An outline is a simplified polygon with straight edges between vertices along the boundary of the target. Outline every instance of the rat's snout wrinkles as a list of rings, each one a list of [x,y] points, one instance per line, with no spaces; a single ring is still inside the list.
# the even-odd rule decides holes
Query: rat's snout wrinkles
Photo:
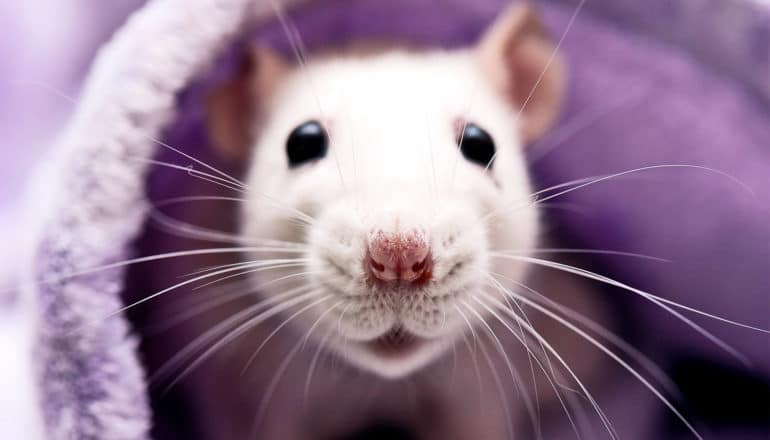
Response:
[[[415,230],[403,232],[386,232],[379,230],[372,234],[369,240],[367,254],[365,258],[365,266],[373,281],[378,283],[393,284],[401,283],[408,285],[422,285],[431,279],[431,265],[432,267],[430,247],[427,239],[422,232]]]

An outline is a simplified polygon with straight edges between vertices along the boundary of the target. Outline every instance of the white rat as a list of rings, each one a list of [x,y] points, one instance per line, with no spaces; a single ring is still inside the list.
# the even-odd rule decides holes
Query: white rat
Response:
[[[403,377],[443,353],[467,327],[456,308],[488,285],[485,275],[492,271],[522,282],[525,268],[514,262],[493,263],[488,256],[493,250],[532,250],[538,242],[538,214],[531,202],[531,189],[522,150],[524,144],[542,135],[556,117],[564,85],[564,70],[558,57],[551,62],[554,49],[529,11],[518,7],[495,23],[474,49],[453,51],[378,50],[374,54],[334,55],[310,61],[303,69],[290,69],[265,51],[256,51],[251,80],[257,109],[244,121],[243,105],[232,101],[244,96],[230,93],[212,102],[217,119],[212,121],[215,141],[221,147],[249,152],[252,158],[246,186],[271,197],[248,194],[240,221],[243,240],[268,238],[307,244],[309,283],[321,295],[335,296],[306,315],[311,324],[330,304],[345,300],[319,326],[318,335],[330,323],[339,329],[327,342],[355,364],[387,377]],[[379,341],[397,331],[409,343],[384,355],[379,348]],[[256,275],[258,285],[268,282],[276,273]],[[298,222],[296,210],[313,219],[307,225]],[[287,287],[298,287],[307,281],[299,279]],[[234,138],[233,133],[255,133],[251,136]],[[233,124],[248,122],[248,131]],[[486,218],[494,210],[503,214]]]
[[[491,257],[494,252],[514,250],[525,256],[540,243],[541,225],[524,159],[523,146],[544,134],[555,121],[565,86],[565,68],[549,39],[528,7],[516,6],[502,15],[472,48],[448,51],[403,49],[349,50],[311,59],[295,68],[263,48],[255,51],[242,75],[213,92],[208,103],[210,136],[218,149],[249,164],[238,229],[242,243],[275,243],[275,250],[243,256],[246,261],[287,260],[286,267],[252,271],[250,285],[259,290],[259,298],[283,307],[277,326],[254,329],[248,348],[223,347],[196,377],[198,388],[187,392],[203,422],[203,438],[341,438],[364,425],[395,420],[409,429],[392,438],[508,438],[512,432],[510,420],[520,411],[513,370],[509,378],[506,362],[527,373],[529,367],[521,353],[504,360],[492,350],[493,361],[468,347],[466,355],[458,354],[468,333],[485,333],[491,310],[510,301],[491,280],[525,282],[529,273],[524,263]],[[240,303],[218,315],[211,313],[192,327],[202,333],[247,306]],[[308,345],[336,353],[336,362],[317,362],[316,348],[303,350],[307,334]],[[496,399],[495,387],[511,394],[509,408]],[[316,369],[313,387],[308,388],[309,365]],[[274,377],[286,376],[277,393]],[[264,418],[264,399],[269,399],[269,416]],[[245,364],[251,365],[244,376],[238,376]],[[268,337],[276,344],[259,344]]]

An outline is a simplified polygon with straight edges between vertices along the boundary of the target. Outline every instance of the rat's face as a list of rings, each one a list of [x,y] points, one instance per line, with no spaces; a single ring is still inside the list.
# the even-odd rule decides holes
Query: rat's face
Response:
[[[364,57],[332,58],[308,63],[306,69],[290,71],[279,80],[255,135],[248,184],[256,193],[248,194],[241,220],[243,240],[270,239],[303,243],[302,265],[283,271],[256,272],[255,282],[268,297],[292,290],[312,293],[305,309],[291,321],[352,363],[386,377],[400,377],[422,367],[448,349],[471,326],[478,325],[480,313],[473,296],[493,294],[488,282],[490,271],[520,281],[525,271],[519,263],[501,263],[489,255],[496,250],[515,250],[525,254],[536,245],[538,222],[524,161],[522,132],[515,103],[498,86],[475,50],[415,54],[398,51]],[[270,257],[286,258],[278,252]]]

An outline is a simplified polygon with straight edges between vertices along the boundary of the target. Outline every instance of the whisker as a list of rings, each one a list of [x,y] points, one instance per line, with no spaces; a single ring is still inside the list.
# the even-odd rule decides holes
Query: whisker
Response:
[[[703,440],[698,432],[674,405],[642,375],[635,369],[619,356],[610,350],[600,342],[578,327],[539,304],[513,292],[496,282],[501,293],[514,296],[531,307],[537,310],[562,325],[566,327],[589,342],[608,356],[636,378],[642,384],[660,400],[688,429],[693,434],[699,439]],[[515,313],[511,313],[500,303],[496,299],[489,297],[487,298],[501,306],[501,310],[514,319],[519,320]]]
[[[324,336],[319,342],[315,352],[311,360],[305,382],[303,396],[304,394],[304,404],[307,405],[308,401],[309,392],[311,383],[320,355],[329,339],[334,331],[334,327],[330,325],[328,330]],[[304,350],[304,343],[303,348]]]
[[[151,220],[156,223],[160,230],[174,236],[218,243],[229,243],[241,245],[253,244],[244,237],[195,225],[177,220],[164,214],[157,210],[151,210],[148,215]],[[256,244],[260,244],[257,240]]]
[[[534,248],[536,249],[504,250],[496,251],[492,253],[495,256],[527,256],[527,254],[584,254],[607,255],[620,256],[636,258],[664,262],[671,262],[671,260],[663,258],[637,253],[610,250],[588,249],[566,248]]]
[[[510,212],[520,208],[536,204],[538,201],[537,197],[546,193],[564,188],[574,187],[581,184],[592,182],[603,177],[607,177],[606,173],[605,175],[596,175],[572,180],[541,189],[528,195],[524,198],[520,198],[512,201],[504,206],[493,209],[481,217],[481,221],[487,221],[496,214],[503,212]],[[552,203],[548,205],[554,205]]]
[[[732,175],[720,170],[704,166],[684,164],[661,164],[637,168],[609,175],[581,184],[576,187],[564,190],[539,200],[538,204],[560,196],[591,185],[607,180],[630,174],[658,169],[675,168],[682,168],[702,170],[718,174],[731,180],[746,190],[753,198],[755,195],[754,191],[748,185]]]
[[[521,207],[540,204],[549,200],[592,185],[609,180],[637,173],[660,169],[676,168],[693,169],[711,172],[727,178],[740,186],[745,190],[754,198],[756,193],[746,184],[734,176],[719,170],[705,166],[684,164],[661,164],[631,169],[617,173],[574,180],[560,184],[535,192],[528,197],[532,198],[553,190],[567,187],[571,187],[538,200],[530,201],[525,201],[519,200],[517,205],[510,204],[500,208],[495,208],[488,213],[481,217],[482,221],[488,221],[489,218],[501,212],[506,212]]]
[[[251,269],[246,270],[225,276],[206,283],[200,286],[193,288],[193,291],[201,289],[216,283],[219,283],[228,279],[239,277],[250,274],[272,270],[284,269],[287,268],[302,267],[307,264],[304,262],[294,262],[296,263],[274,264],[269,264],[261,265],[253,263],[245,263],[245,265],[235,267],[234,269],[241,269],[251,267]]]
[[[207,274],[201,275],[166,288],[152,294],[134,302],[118,309],[110,313],[101,319],[107,319],[144,303],[169,292],[193,283],[215,276],[236,271],[241,270],[241,267],[233,267],[215,271]]]
[[[246,192],[260,196],[270,201],[279,207],[288,210],[312,225],[314,219],[303,212],[285,205],[273,197],[252,191],[244,183],[232,176],[186,153],[181,150],[153,137],[142,133],[138,133],[143,137],[152,142],[200,165],[219,176],[193,169],[192,166],[184,166],[158,160],[127,156],[123,158],[129,160],[133,160],[185,171],[190,175],[210,182],[238,192]],[[52,89],[59,96],[76,105],[78,100],[47,84],[42,84],[45,88]],[[271,0],[276,7],[275,0]]]
[[[232,176],[190,155],[185,153],[179,149],[150,136],[147,136],[147,138],[158,145],[170,150],[200,165],[226,179],[234,185],[241,188],[248,188],[244,183]]]
[[[26,283],[19,283],[18,288],[40,285],[45,285],[63,282],[73,278],[98,272],[132,265],[169,259],[192,256],[220,254],[250,252],[260,252],[261,247],[227,247],[223,248],[211,248],[170,252],[124,260],[116,262],[73,271],[65,274],[51,277],[46,277]],[[0,293],[5,293],[1,290]]]
[[[535,300],[541,301],[545,305],[554,309],[569,318],[580,323],[616,347],[636,362],[658,381],[666,390],[669,394],[679,397],[679,391],[672,379],[647,356],[627,342],[609,330],[580,313],[562,305],[534,289],[507,276],[493,272],[489,272],[490,275],[496,276],[523,288],[527,291],[533,294]]]
[[[237,244],[255,246],[269,246],[277,248],[298,249],[306,249],[307,245],[301,242],[297,242],[273,239],[246,237],[206,228],[179,220],[169,216],[154,208],[149,214],[150,218],[161,226],[168,228],[166,232],[179,236],[187,238],[191,238],[224,243],[233,242]],[[166,199],[168,200],[156,203],[156,207],[163,206],[163,202],[177,200],[175,199]],[[201,196],[194,196],[195,200],[201,198]]]
[[[277,304],[279,305],[285,300],[292,297],[296,300],[303,297],[310,298],[309,294],[312,289],[312,285],[304,285],[299,287],[285,291],[258,302],[233,314],[229,317],[221,321],[200,335],[187,344],[150,376],[149,381],[154,383],[163,380],[167,377],[178,364],[186,359],[205,344],[239,322],[267,308],[273,307]],[[255,292],[248,290],[244,290],[244,294],[250,294]]]
[[[505,416],[507,433],[509,438],[513,438],[515,433],[511,416],[511,408],[501,379],[487,350],[483,341],[480,341],[481,352],[487,364],[497,388],[500,401],[503,406],[503,411]],[[507,361],[507,356],[505,356],[504,350],[502,355]]]
[[[637,90],[627,95],[623,96],[608,104],[580,112],[576,117],[569,121],[558,130],[554,130],[545,138],[529,147],[528,162],[534,164],[569,140],[577,133],[599,121],[605,117],[627,107],[632,107],[642,103],[644,98],[649,94],[649,87],[642,90]]]
[[[493,341],[506,365],[517,392],[520,394],[524,402],[533,427],[539,426],[531,398],[528,393],[519,375],[514,371],[509,358],[500,340],[483,317],[465,301],[461,303],[474,315],[486,330],[488,335]],[[504,403],[508,428],[509,437],[513,437],[513,424],[510,418],[510,409],[506,398]],[[503,399],[502,384],[498,374],[494,371],[495,380]],[[491,370],[495,370],[487,352],[483,347],[482,342],[482,351],[488,363]]]
[[[588,389],[582,382],[574,371],[553,346],[533,328],[529,324],[525,322],[511,310],[506,308],[502,303],[490,296],[485,297],[493,302],[500,310],[504,312],[510,317],[521,324],[524,329],[531,335],[542,343],[551,354],[562,366],[577,384],[580,388],[583,394],[589,402],[601,420],[608,433],[614,440],[618,439],[617,433],[606,415]],[[475,301],[481,301],[477,297]],[[516,338],[515,332],[512,332]],[[510,294],[515,296],[515,294],[511,293]]]
[[[237,179],[222,171],[172,146],[144,133],[138,132],[140,136],[156,144],[174,152],[200,165],[226,179],[230,184],[245,188],[245,184]],[[68,94],[62,90],[46,82],[31,80],[33,81],[26,81],[27,83],[38,86],[50,92],[54,95],[74,105],[78,105],[79,101],[74,97]]]
[[[316,272],[301,272],[294,273],[269,280],[253,287],[251,280],[245,280],[239,281],[223,286],[225,288],[230,287],[234,287],[238,290],[243,291],[230,296],[226,293],[217,293],[224,298],[217,297],[211,300],[200,303],[195,306],[195,310],[184,314],[180,314],[179,319],[175,320],[178,323],[197,315],[220,304],[208,305],[219,302],[222,304],[250,294],[258,293],[268,286],[281,283],[281,282],[313,274]],[[206,293],[214,291],[222,290],[221,289],[207,289]],[[162,328],[169,328],[175,324],[159,327]]]
[[[311,260],[304,258],[286,258],[282,259],[252,260],[208,267],[201,269],[179,276],[179,278],[183,278],[213,271],[225,268],[236,267],[258,267],[275,264],[300,263],[306,263]]]
[[[255,417],[253,428],[253,434],[249,437],[254,438],[258,438],[257,433],[257,429],[261,423],[266,412],[267,406],[279,383],[291,361],[301,349],[304,342],[300,339],[293,347],[278,367],[273,378],[265,390]]]
[[[524,346],[526,352],[532,380],[533,388],[533,392],[536,404],[537,425],[533,427],[535,428],[537,438],[542,438],[541,425],[540,401],[539,394],[533,360],[533,353],[528,347],[526,335],[522,327],[519,326],[521,336],[525,343]],[[513,298],[505,297],[505,300],[511,309],[515,306],[523,318],[534,327],[525,311]],[[541,346],[542,351],[545,352],[545,348]]]
[[[279,21],[286,37],[289,42],[293,52],[312,94],[318,109],[319,113],[323,119],[326,119],[324,111],[318,94],[308,68],[304,51],[304,46],[296,28],[293,28],[285,10],[278,0],[269,0],[276,17]],[[332,152],[335,162],[341,183],[345,192],[349,192],[343,175],[336,149],[332,148]],[[327,132],[330,144],[335,145],[331,137],[331,133]]]
[[[538,207],[542,209],[559,210],[571,212],[579,215],[589,217],[592,215],[592,211],[586,207],[582,207],[577,204],[566,202],[552,202],[548,203],[539,203]]]
[[[580,438],[579,431],[573,419],[571,414],[566,405],[557,386],[562,387],[574,393],[572,389],[555,382],[556,378],[551,366],[551,373],[554,377],[553,379],[549,376],[545,367],[539,358],[532,350],[527,343],[524,335],[517,335],[511,327],[493,310],[484,303],[475,298],[474,299],[507,329],[513,334],[515,339],[520,343],[528,354],[530,359],[535,361],[551,386],[576,435]],[[536,425],[533,419],[533,426],[536,430],[536,437],[542,438],[539,415],[539,411]],[[543,345],[543,353],[547,353]],[[519,325],[522,330],[524,329]]]
[[[317,297],[320,292],[317,288],[308,292],[279,304],[249,319],[245,322],[240,324],[194,359],[165,389],[166,392],[178,383],[202,363],[212,356],[216,352],[242,335],[268,319],[292,307]]]
[[[196,297],[196,301],[187,301],[178,307],[184,309],[182,313],[176,313],[173,318],[168,319],[161,323],[156,323],[143,329],[141,334],[150,335],[162,333],[192,318],[215,308],[243,297],[258,293],[258,286],[252,286],[251,280],[241,280],[212,289],[208,289],[205,293],[212,297]]]
[[[689,326],[721,348],[734,356],[745,364],[750,366],[751,362],[746,357],[717,337],[670,307],[674,307],[735,326],[768,334],[770,331],[734,321],[687,306],[678,303],[635,288],[613,279],[581,268],[551,261],[530,257],[505,255],[497,257],[517,260],[570,273],[617,287],[629,292],[634,293],[648,300]]]
[[[425,124],[427,128],[426,132],[428,152],[429,157],[430,173],[430,177],[429,182],[432,184],[430,185],[432,195],[430,199],[435,200],[438,196],[438,187],[436,175],[436,170],[434,154],[434,149],[433,140],[431,133],[430,121],[427,112],[424,116]],[[435,210],[435,206],[431,203],[431,208]]]
[[[155,207],[161,207],[181,203],[199,201],[221,201],[246,202],[249,200],[241,197],[235,197],[211,195],[204,195],[200,196],[183,196],[168,198],[155,202]]]
[[[123,158],[128,161],[133,161],[145,163],[186,172],[186,173],[192,177],[199,178],[210,183],[238,192],[245,193],[246,191],[245,186],[239,183],[237,184],[228,179],[220,177],[204,172],[195,169],[193,165],[189,165],[185,166],[153,159],[149,159],[140,157],[127,156]]]
[[[254,352],[248,359],[240,373],[243,376],[262,349],[278,332],[297,317],[312,308],[334,297],[330,294],[329,294],[313,302],[302,307],[302,308],[285,319],[266,337]]]
[[[190,166],[184,166],[157,160],[131,157],[127,157],[126,160],[133,160],[143,162],[174,169],[185,171],[192,176],[205,180],[218,185],[241,193],[259,196],[270,202],[274,206],[280,209],[286,210],[291,213],[297,218],[309,224],[313,224],[315,220],[307,214],[280,201],[274,197],[261,192],[255,191],[239,183],[238,186],[233,186],[234,184],[216,176],[196,170]]]
[[[464,333],[462,334],[462,338],[471,358],[476,375],[480,395],[482,395],[482,391],[483,391],[481,375],[476,356],[477,349],[476,334],[472,324],[466,315],[462,311],[456,303],[454,308],[464,321],[471,333],[473,341],[473,346],[471,346]]]
[[[451,176],[450,185],[453,190],[456,179],[456,170],[462,154],[462,146],[466,129],[468,124],[468,119],[466,115],[470,114],[471,109],[477,93],[479,82],[475,81],[471,90],[466,109],[462,119],[462,125],[460,128],[460,134],[457,140],[458,150],[460,154],[456,154]]]

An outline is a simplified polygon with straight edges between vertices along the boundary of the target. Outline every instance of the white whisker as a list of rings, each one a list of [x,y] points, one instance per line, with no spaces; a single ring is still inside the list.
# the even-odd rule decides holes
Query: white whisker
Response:
[[[582,111],[560,128],[549,133],[547,137],[529,147],[528,162],[532,164],[537,162],[563,144],[572,138],[575,134],[625,107],[630,107],[643,103],[643,98],[647,97],[650,91],[648,87],[643,90],[637,90],[630,94],[623,96],[608,104],[602,105],[598,107]]]
[[[755,193],[749,186],[737,178],[725,172],[712,168],[704,166],[684,164],[663,164],[661,165],[655,165],[637,168],[609,175],[581,184],[576,187],[564,190],[539,200],[537,203],[541,203],[560,196],[591,185],[611,179],[630,174],[646,171],[670,168],[686,168],[706,171],[718,174],[731,180],[739,185],[753,197]]]
[[[317,300],[306,305],[282,321],[262,342],[250,357],[249,357],[241,371],[241,376],[245,374],[251,364],[267,343],[283,328],[300,315],[306,312],[311,308],[331,299],[334,295],[326,295]]]
[[[466,302],[462,302],[466,309],[476,317],[495,344],[508,370],[517,392],[521,395],[530,418],[533,427],[539,426],[537,419],[536,412],[532,404],[532,400],[527,392],[524,384],[518,373],[516,373],[505,350],[503,345],[500,340],[486,321],[477,311]],[[510,409],[506,401],[504,404],[506,407],[506,418],[508,424],[509,436],[513,436],[513,426],[510,416]],[[491,369],[493,369],[491,361],[482,344],[482,352],[487,359]],[[499,376],[495,373],[495,379],[502,394],[502,385]]]
[[[482,221],[487,221],[492,217],[501,212],[506,212],[523,207],[536,205],[580,189],[588,187],[601,182],[637,173],[660,169],[678,168],[699,170],[711,172],[727,178],[739,185],[753,197],[755,197],[754,191],[746,184],[735,177],[725,172],[716,169],[698,165],[680,164],[661,164],[659,165],[645,166],[607,175],[578,179],[560,184],[535,192],[529,196],[530,199],[535,198],[539,195],[557,189],[567,187],[572,187],[540,199],[530,200],[519,200],[500,208],[493,209],[482,217]]]
[[[286,258],[282,259],[277,259],[255,260],[244,261],[222,265],[212,266],[201,269],[179,276],[181,278],[197,275],[210,272],[221,269],[233,267],[261,267],[275,264],[276,265],[291,263],[307,263],[309,260],[305,258]]]
[[[618,439],[617,433],[606,415],[587,388],[574,371],[553,346],[534,329],[526,323],[519,317],[494,298],[487,297],[487,299],[493,300],[496,306],[506,313],[510,317],[521,324],[527,331],[531,335],[542,343],[551,354],[562,366],[577,384],[586,398],[592,406],[604,425],[608,433],[614,440]]]
[[[548,372],[542,362],[529,346],[524,335],[517,335],[515,332],[501,316],[478,298],[474,298],[477,302],[505,327],[524,348],[528,354],[530,359],[534,359],[540,369],[551,386],[571,426],[578,437],[580,438],[579,431],[565,402],[562,397],[558,387],[564,388],[572,392],[576,392],[568,387],[561,385],[558,381],[552,367],[550,367],[553,378],[549,376]],[[539,420],[538,417],[538,424],[534,426],[536,430],[538,438],[542,437]],[[546,359],[548,362],[547,352],[544,346],[541,344]],[[519,323],[519,327],[523,332],[523,327]]]
[[[172,146],[142,132],[138,132],[139,135],[152,142],[186,158],[194,162],[219,175],[218,179],[224,178],[229,184],[244,188],[246,187],[244,183],[224,172]],[[79,101],[74,97],[70,95],[58,88],[48,83],[40,81],[27,81],[27,83],[39,86],[47,90],[56,96],[65,100],[74,105],[78,105]]]
[[[588,249],[564,248],[534,248],[536,249],[504,250],[494,251],[492,254],[496,256],[504,256],[508,255],[521,256],[529,256],[526,254],[586,254],[605,255],[622,256],[664,262],[671,262],[671,260],[659,257],[636,253],[610,250]]]
[[[268,246],[276,248],[297,249],[305,249],[308,247],[303,243],[280,240],[241,236],[207,228],[178,220],[167,215],[154,208],[149,214],[150,218],[159,225],[164,227],[166,232],[178,236],[208,241],[228,243],[234,243],[246,246]],[[170,202],[181,198],[169,199],[156,203],[156,207],[164,206]],[[200,200],[209,196],[194,196],[193,199]]]
[[[492,377],[496,385],[500,401],[503,407],[503,411],[506,423],[507,434],[509,438],[513,438],[515,434],[511,413],[512,411],[501,379],[487,350],[483,341],[479,341],[480,343],[481,352],[488,366],[489,370],[492,374]],[[503,353],[503,357],[507,360],[507,358]]]
[[[472,361],[478,385],[480,395],[482,395],[483,389],[481,375],[476,356],[476,346],[477,348],[476,334],[472,324],[466,315],[462,311],[456,303],[454,308],[464,321],[471,333],[473,341],[473,345],[472,347],[464,333],[462,333],[462,337]]]
[[[193,165],[187,165],[185,166],[153,159],[149,159],[140,157],[127,156],[123,158],[128,161],[133,161],[145,163],[186,172],[186,173],[192,177],[199,178],[213,184],[238,192],[244,193],[246,192],[246,188],[243,184],[234,182],[228,179],[216,176],[209,173],[203,172],[195,169]]]
[[[506,255],[501,255],[500,258],[508,258],[530,263],[570,273],[617,287],[629,292],[634,293],[650,301],[680,320],[724,350],[737,358],[747,365],[752,364],[746,357],[717,337],[670,307],[675,307],[728,324],[764,333],[770,334],[770,331],[734,321],[687,306],[678,303],[635,288],[605,276],[587,270],[572,266],[547,260],[530,257]]]
[[[241,267],[233,267],[215,271],[207,274],[206,274],[181,282],[152,294],[116,310],[103,317],[102,319],[106,319],[121,313],[169,292],[185,286],[217,275],[234,272],[235,271],[241,270]]]
[[[607,329],[580,313],[562,305],[552,300],[540,292],[524,284],[498,273],[490,272],[491,275],[499,277],[520,287],[533,294],[535,300],[541,301],[547,306],[578,322],[615,346],[635,361],[652,376],[672,395],[679,396],[679,391],[671,378],[649,358],[640,351]]]
[[[328,340],[334,332],[334,326],[330,326],[324,337],[320,339],[310,363],[304,386],[303,397],[304,395],[304,404],[307,405],[308,401],[309,392],[313,376],[321,353],[325,347]],[[304,342],[303,344],[303,350],[304,348]]]
[[[326,119],[324,111],[318,94],[306,63],[305,61],[304,46],[299,35],[297,30],[291,24],[285,10],[278,0],[270,0],[271,7],[280,23],[287,38],[291,46],[302,73],[304,75],[314,99],[319,113],[322,119]],[[341,168],[337,152],[335,148],[330,148],[334,157],[341,184],[345,192],[349,192]],[[329,144],[334,145],[331,135],[328,131],[326,133],[329,138]]]
[[[307,262],[291,262],[293,263],[278,264],[272,263],[263,265],[258,263],[245,263],[232,269],[236,269],[251,268],[249,269],[222,277],[193,288],[193,291],[198,290],[229,279],[260,272],[284,269],[291,268],[304,267]]]
[[[273,378],[265,390],[255,417],[251,438],[258,438],[257,434],[257,430],[266,412],[268,404],[277,387],[280,380],[283,376],[291,361],[302,348],[303,341],[300,339],[293,347],[281,363],[277,368]]]
[[[259,252],[264,248],[260,247],[226,247],[222,248],[210,248],[170,252],[129,259],[116,262],[79,270],[75,270],[62,275],[35,280],[28,283],[24,283],[19,286],[30,286],[51,284],[63,282],[70,279],[103,271],[119,268],[132,265],[176,258],[207,255],[239,253],[248,252]]]
[[[202,346],[228,329],[246,318],[267,308],[269,311],[276,307],[276,303],[279,307],[287,298],[292,298],[296,301],[301,301],[312,297],[311,292],[313,286],[305,285],[272,296],[266,299],[239,311],[214,326],[194,339],[163,364],[159,369],[154,372],[150,378],[150,382],[156,382],[167,377],[176,366],[178,364],[186,359]]]
[[[589,342],[608,356],[632,375],[664,404],[697,438],[703,440],[700,435],[691,424],[673,404],[643,376],[624,360],[590,335],[578,327],[539,304],[520,295],[517,295],[495,281],[501,293],[514,296],[526,304],[542,313],[562,325],[566,327]],[[500,302],[493,298],[489,298],[501,307],[501,309],[513,319],[520,320],[514,313],[510,313]]]
[[[240,324],[207,349],[186,367],[166,388],[167,391],[174,386],[202,363],[219,350],[253,328],[270,318],[294,306],[312,299],[318,296],[320,291],[316,289],[281,303]]]

